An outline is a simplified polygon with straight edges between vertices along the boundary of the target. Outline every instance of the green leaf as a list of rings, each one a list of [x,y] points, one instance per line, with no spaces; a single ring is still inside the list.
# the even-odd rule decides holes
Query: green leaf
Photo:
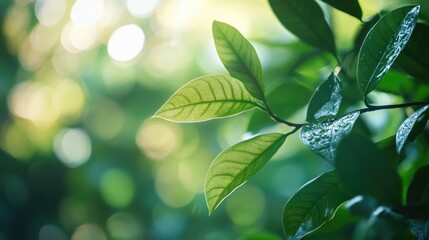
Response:
[[[398,65],[408,73],[413,76],[420,79],[425,80],[429,74],[429,48],[426,46],[429,41],[429,26],[425,24],[421,23],[417,23],[411,36],[408,42],[403,51],[399,56],[397,60]]]
[[[410,116],[402,123],[398,129],[396,136],[396,149],[398,153],[402,152],[407,142],[415,140],[419,133],[423,131],[429,118],[429,105],[426,105],[415,112]]]
[[[312,90],[298,81],[293,81],[289,82],[286,82],[281,85],[271,92],[268,96],[268,101],[271,109],[281,117],[285,119],[290,117],[299,110],[303,108],[308,102],[308,99],[310,99],[312,92]]]
[[[357,70],[357,81],[361,91],[366,96],[369,92],[373,91],[394,62],[408,41],[416,23],[420,8],[419,6],[407,6],[392,11],[381,18],[372,28],[366,36],[360,50],[359,54]]]
[[[324,14],[319,5],[313,0],[306,1],[300,0],[269,0],[269,2],[273,11],[279,20],[285,27],[287,29],[303,41],[315,47],[329,51],[336,57],[336,50],[334,37],[331,29],[326,21]]]
[[[283,213],[283,226],[286,237],[286,239],[300,239],[307,234],[317,229],[334,216],[337,209],[346,199],[346,197],[343,193],[343,188],[335,171],[334,170],[325,173],[309,182],[299,189],[297,193],[289,199],[284,208]]]
[[[262,73],[262,67],[256,51],[249,41],[235,28],[225,23],[214,20],[212,28],[216,49],[223,64],[230,74],[234,77],[243,82],[244,85],[248,92],[254,97],[264,102],[265,102],[265,97],[264,93],[265,89]]]
[[[429,202],[421,202],[427,199],[422,199],[429,186],[429,165],[426,165],[417,170],[409,186],[407,193],[407,203],[409,204],[413,204],[424,203],[428,204]]]
[[[301,131],[300,136],[303,143],[308,146],[311,150],[328,161],[333,164],[335,160],[336,153],[338,145],[343,138],[349,134],[352,129],[353,125],[359,116],[359,112],[354,112],[356,113],[349,114],[339,119],[320,123],[309,124],[304,126]]]
[[[339,144],[336,161],[336,167],[338,174],[346,189],[353,195],[369,195],[375,198],[382,204],[399,204],[401,200],[402,187],[401,180],[393,165],[393,162],[372,142],[362,136],[356,135],[349,135]]]
[[[348,14],[357,18],[357,19],[361,19],[362,17],[362,11],[358,1],[356,0],[323,0],[321,1],[325,2],[335,8]]]
[[[342,89],[341,85],[340,80],[333,72],[327,80],[320,85],[315,91],[311,99],[308,107],[307,116],[307,121],[312,122],[317,122],[331,118],[335,117],[338,112],[342,99]]]
[[[211,214],[220,203],[231,193],[245,182],[263,167],[268,160],[274,155],[286,139],[287,135],[278,133],[270,133],[268,134],[260,135],[238,143],[228,148],[222,152],[215,158],[210,166],[206,177],[205,186],[205,194],[207,205],[209,209],[209,214]]]
[[[256,101],[246,90],[241,82],[229,76],[219,75],[214,75],[198,78],[190,82],[175,92],[169,100],[155,113],[154,117],[158,117],[173,121],[184,122],[206,121],[212,119],[225,117],[237,114],[257,106]]]

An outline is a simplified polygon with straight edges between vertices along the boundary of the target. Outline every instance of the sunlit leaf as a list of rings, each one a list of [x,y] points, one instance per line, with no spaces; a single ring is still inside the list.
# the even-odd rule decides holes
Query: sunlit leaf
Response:
[[[323,12],[320,7],[315,1],[291,0],[269,0],[269,2],[273,11],[279,20],[290,32],[294,34],[303,41],[315,47],[326,50],[336,55],[336,50],[335,43],[332,31],[325,19]]]
[[[401,180],[394,167],[393,161],[386,156],[374,143],[362,136],[356,135],[350,135],[343,140],[339,145],[336,161],[336,167],[338,174],[346,189],[353,195],[369,195],[376,198],[382,204],[398,204],[401,202],[402,186]]]
[[[209,210],[210,215],[218,205],[232,192],[260,170],[265,164],[277,151],[286,139],[287,135],[276,133],[271,133],[269,134],[260,135],[236,144],[228,148],[222,152],[215,158],[210,166],[206,177],[205,186],[205,192],[206,200]]]
[[[342,89],[341,85],[340,80],[333,72],[327,80],[320,85],[315,91],[311,99],[308,107],[307,116],[307,121],[311,122],[315,122],[335,117],[338,112],[342,99]]]
[[[357,19],[361,19],[362,17],[362,11],[358,1],[356,0],[323,0],[321,1],[325,2],[341,11],[342,11],[348,14],[357,18]]]
[[[174,93],[170,99],[158,110],[154,116],[163,118],[171,121],[186,122],[202,121],[234,115],[249,109],[255,107],[256,103],[255,99],[248,93],[241,82],[229,76],[219,75],[207,76],[195,79],[184,86]]]
[[[407,193],[407,203],[409,204],[424,203],[429,204],[429,199],[424,199],[425,192],[429,193],[429,165],[426,165],[417,170],[409,186]],[[427,202],[424,201],[426,200]]]
[[[301,130],[300,137],[304,144],[308,146],[312,151],[324,158],[333,164],[335,160],[336,153],[338,145],[343,138],[349,134],[352,129],[354,123],[359,116],[359,112],[354,112],[356,113],[349,114],[337,120],[330,121],[305,125]]]
[[[421,23],[417,23],[413,32],[409,40],[402,53],[398,56],[397,62],[401,68],[411,75],[417,78],[425,80],[429,74],[429,48],[426,46],[429,41],[429,26],[425,24]]]
[[[396,136],[396,149],[398,153],[402,152],[407,142],[412,141],[416,138],[421,131],[425,128],[426,124],[429,119],[429,105],[426,105],[415,112],[410,116],[402,123],[398,129]]]
[[[254,97],[262,101],[265,101],[264,92],[265,88],[263,80],[261,63],[254,48],[248,40],[235,28],[225,23],[214,20],[212,28],[216,49],[223,64],[230,74],[234,77],[243,82],[244,85],[248,92]]]
[[[419,6],[407,6],[395,10],[382,17],[373,27],[366,36],[359,53],[357,72],[357,80],[361,91],[365,95],[374,90],[383,77],[390,68],[408,41],[416,23],[420,8]]]
[[[283,213],[283,226],[286,237],[286,239],[300,239],[307,234],[315,230],[333,217],[337,209],[346,199],[346,197],[343,193],[343,188],[338,178],[337,174],[334,170],[325,173],[309,182],[299,189],[297,193],[289,199],[284,208]]]

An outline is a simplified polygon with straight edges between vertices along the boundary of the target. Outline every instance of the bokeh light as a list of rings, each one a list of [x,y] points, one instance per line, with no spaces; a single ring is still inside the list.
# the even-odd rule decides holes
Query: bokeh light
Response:
[[[135,194],[135,187],[134,183],[128,173],[120,169],[108,169],[102,176],[100,180],[100,192],[102,196],[106,203],[113,207],[121,209],[127,207],[131,203],[134,198]]]
[[[61,19],[64,15],[66,8],[66,2],[63,0],[57,0],[53,1],[47,0],[37,0],[35,6],[35,13],[37,18],[40,23],[46,26],[51,26],[57,24]]]
[[[142,239],[144,229],[142,224],[132,215],[130,213],[122,212],[118,212],[108,218],[107,223],[106,223],[109,234],[115,239],[127,240]]]
[[[113,32],[109,39],[108,46],[108,52],[111,57],[116,60],[122,62],[130,61],[131,60],[138,56],[138,55],[142,50],[144,45],[145,39],[145,35],[142,29],[138,26],[134,24],[125,25],[120,27]]]
[[[81,165],[87,161],[91,155],[92,147],[90,139],[86,132],[81,129],[65,129],[60,131],[55,138],[54,145],[54,149],[55,153],[60,160],[63,164],[69,167],[76,167]]]
[[[150,15],[155,9],[159,3],[159,0],[127,0],[127,7],[130,12],[134,17],[143,18],[144,18]]]
[[[39,234],[39,240],[67,240],[67,237],[63,231],[59,228],[57,226],[51,225],[47,224],[49,225],[45,225],[40,229]]]
[[[71,240],[105,240],[107,239],[106,235],[102,229],[97,225],[92,223],[87,223],[78,227],[73,233]]]
[[[91,27],[95,26],[102,16],[104,8],[104,0],[77,0],[74,4],[71,11],[71,19],[74,26],[83,28],[87,27]]]

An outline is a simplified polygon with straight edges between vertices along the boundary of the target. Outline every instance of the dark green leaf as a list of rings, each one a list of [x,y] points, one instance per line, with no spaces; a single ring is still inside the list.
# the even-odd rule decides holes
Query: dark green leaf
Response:
[[[323,12],[318,4],[312,0],[308,1],[296,0],[269,0],[272,9],[279,20],[290,32],[294,34],[303,41],[315,47],[326,50],[336,55],[336,50],[334,38],[332,31],[325,19]]]
[[[311,99],[308,107],[307,116],[307,121],[312,122],[317,122],[331,118],[335,117],[338,112],[342,99],[342,89],[341,85],[340,80],[336,74],[332,73],[327,80],[320,85],[315,91]]]
[[[238,239],[240,240],[280,240],[282,239],[278,236],[271,233],[265,232],[259,232],[255,233],[250,233],[243,236]]]
[[[333,164],[335,160],[336,153],[338,145],[343,138],[349,134],[352,129],[354,123],[359,116],[359,112],[354,112],[356,113],[349,114],[337,120],[311,124],[306,125],[301,129],[300,137],[304,144],[308,146],[312,151],[319,155]]]
[[[401,201],[402,185],[398,174],[394,168],[391,160],[387,158],[379,148],[371,141],[359,135],[350,135],[343,140],[339,145],[336,161],[336,166],[339,176],[347,190],[353,195],[370,195],[378,200],[382,204],[399,204]]]
[[[198,78],[190,82],[181,88],[155,113],[154,117],[158,117],[173,121],[184,122],[204,121],[212,119],[225,117],[237,114],[244,111],[252,108],[256,106],[256,101],[246,90],[241,82],[229,76],[219,75],[215,75]]]
[[[425,220],[413,219],[409,221],[409,222],[411,226],[411,231],[416,238],[418,240],[425,240],[429,239],[429,220]]]
[[[393,63],[404,47],[411,35],[417,20],[420,8],[419,6],[407,6],[395,10],[382,17],[372,28],[367,35],[361,47],[359,54],[357,70],[357,79],[361,92],[365,95],[374,90],[383,77],[390,68]]]
[[[260,135],[236,144],[228,148],[222,152],[215,158],[210,166],[206,177],[205,186],[205,192],[206,200],[209,210],[210,215],[218,205],[231,193],[261,169],[265,164],[277,151],[286,139],[287,135],[276,133],[271,133],[269,134]]]
[[[422,200],[427,200],[422,198],[424,194],[427,190],[429,186],[429,165],[426,165],[417,170],[409,186],[407,193],[407,203],[409,204],[413,204],[424,203],[429,204],[429,202],[422,202]]]
[[[426,124],[429,119],[429,105],[426,105],[415,112],[410,116],[402,123],[398,129],[396,136],[396,149],[398,153],[402,152],[407,142],[414,141],[417,136],[425,128]]]
[[[297,193],[289,199],[284,208],[283,213],[283,226],[286,237],[286,239],[299,239],[311,232],[317,229],[333,217],[337,209],[346,199],[345,195],[343,193],[343,188],[339,181],[336,171],[329,171],[316,178],[309,182],[299,189]]]
[[[263,80],[261,63],[254,48],[248,40],[235,28],[225,23],[214,20],[212,28],[216,49],[223,64],[231,75],[241,81],[242,81],[248,92],[254,97],[264,102],[265,102],[265,97],[264,92],[265,88]]]
[[[323,0],[321,1],[325,2],[341,11],[342,11],[348,14],[357,18],[357,19],[361,19],[362,17],[362,11],[358,1],[356,0]]]
[[[425,80],[429,74],[429,48],[426,46],[429,42],[429,26],[421,23],[417,23],[413,32],[409,40],[402,53],[398,56],[397,62],[401,68],[411,75],[417,78]]]

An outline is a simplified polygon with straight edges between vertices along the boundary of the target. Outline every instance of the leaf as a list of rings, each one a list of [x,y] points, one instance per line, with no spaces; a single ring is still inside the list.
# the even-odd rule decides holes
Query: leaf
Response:
[[[420,79],[425,80],[429,74],[429,48],[426,46],[429,41],[429,26],[425,24],[421,23],[417,23],[411,36],[408,42],[403,51],[399,56],[397,60],[398,65],[408,73],[413,76]]]
[[[413,204],[424,203],[428,204],[429,202],[422,202],[422,200],[426,200],[427,199],[422,199],[429,186],[429,165],[426,165],[417,170],[409,186],[407,193],[407,203],[409,204]]]
[[[402,123],[398,129],[396,136],[396,149],[398,153],[402,152],[407,142],[414,141],[418,134],[423,131],[429,118],[429,105],[426,105],[415,112],[410,116]]]
[[[339,176],[345,187],[353,196],[360,195],[369,195],[377,199],[380,204],[399,204],[401,200],[402,187],[401,180],[393,165],[393,162],[371,141],[359,135],[350,135],[343,140],[339,145],[336,161],[336,168]]]
[[[317,122],[321,120],[324,120],[335,117],[338,112],[342,99],[342,89],[341,85],[340,80],[336,74],[332,73],[327,80],[320,85],[315,91],[311,99],[308,107],[307,116],[307,122]]]
[[[358,59],[357,74],[357,81],[361,91],[366,96],[369,92],[373,91],[394,62],[404,47],[411,35],[417,20],[420,8],[419,6],[406,6],[392,11],[381,18],[372,28],[366,36],[360,50]]]
[[[279,20],[285,27],[287,29],[303,41],[315,47],[329,51],[336,57],[336,50],[334,37],[331,29],[325,19],[323,12],[320,7],[315,1],[289,0],[268,0],[273,11]]]
[[[298,81],[292,81],[290,82],[286,82],[281,85],[271,92],[268,96],[268,101],[271,108],[276,113],[281,117],[285,119],[290,117],[299,110],[303,108],[308,102],[312,94],[312,90]]]
[[[248,92],[255,98],[265,102],[265,97],[264,93],[265,89],[262,73],[262,67],[256,51],[249,41],[235,28],[225,23],[214,20],[212,28],[216,49],[223,64],[233,78],[234,77],[243,82],[244,85]]]
[[[335,8],[348,14],[357,18],[357,19],[361,19],[362,17],[362,11],[358,1],[356,0],[323,0],[321,1],[325,2]]]
[[[173,121],[184,122],[204,121],[212,119],[225,117],[237,114],[252,108],[257,105],[255,100],[245,89],[241,82],[229,76],[219,75],[215,75],[198,78],[190,82],[175,92],[171,98],[155,113],[154,117],[158,117]]]
[[[289,199],[284,208],[283,213],[283,226],[286,237],[286,239],[300,239],[307,234],[317,229],[334,216],[337,209],[346,199],[345,195],[343,193],[343,188],[338,178],[337,174],[334,170],[325,173],[309,182],[299,189],[297,193]]]
[[[211,214],[220,203],[231,193],[245,182],[263,167],[268,160],[274,155],[286,139],[287,135],[276,133],[270,133],[257,136],[247,140],[238,143],[228,148],[219,154],[213,161],[209,168],[205,183],[205,194],[207,205],[209,209],[209,214]]]
[[[356,113],[349,114],[337,120],[330,121],[305,125],[301,130],[300,137],[303,143],[308,146],[311,150],[331,163],[334,164],[337,149],[338,145],[343,138],[349,134],[352,129],[353,125],[359,116],[359,112],[354,112]]]
[[[416,219],[410,219],[409,222],[411,226],[411,231],[416,238],[418,240],[425,240],[429,239],[429,220],[425,219],[426,220]]]

